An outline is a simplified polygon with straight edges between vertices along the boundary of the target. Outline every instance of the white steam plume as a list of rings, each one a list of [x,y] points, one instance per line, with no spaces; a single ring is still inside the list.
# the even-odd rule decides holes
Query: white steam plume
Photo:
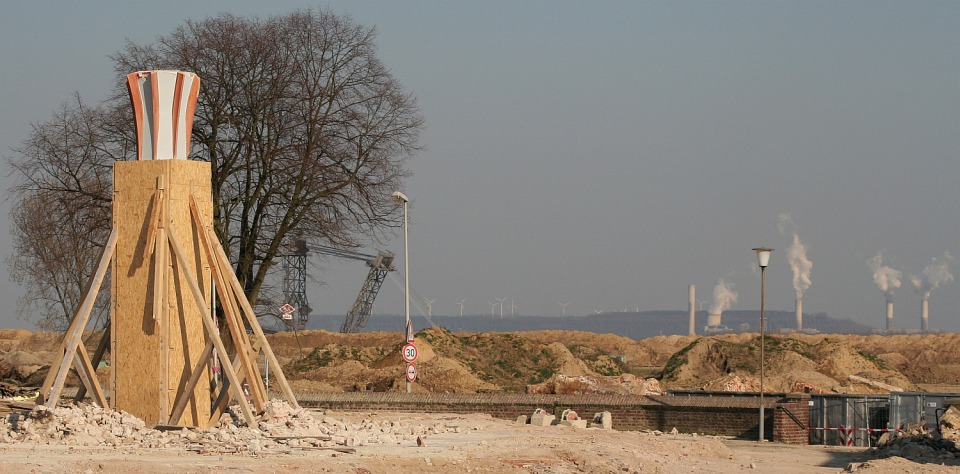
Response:
[[[892,297],[895,290],[901,286],[901,282],[902,272],[883,265],[882,251],[867,262],[869,267],[873,270],[873,279],[877,286],[884,294],[887,302],[892,302]]]
[[[932,290],[943,284],[950,283],[955,279],[948,266],[954,261],[954,257],[948,252],[944,252],[943,258],[933,258],[931,264],[924,268],[920,275],[911,275],[911,280],[916,290],[924,300],[928,299]]]
[[[804,292],[811,286],[811,277],[812,263],[806,256],[807,248],[800,240],[796,230],[796,226],[788,213],[780,213],[778,227],[781,235],[785,235],[789,227],[793,234],[793,242],[787,251],[787,257],[793,273],[793,284],[796,294],[797,299],[802,299]]]
[[[708,314],[720,314],[737,302],[738,295],[726,281],[722,277],[713,290],[713,301]]]

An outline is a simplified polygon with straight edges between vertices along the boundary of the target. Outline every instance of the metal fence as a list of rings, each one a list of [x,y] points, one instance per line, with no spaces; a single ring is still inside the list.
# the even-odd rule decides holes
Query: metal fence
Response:
[[[883,432],[889,431],[889,407],[890,401],[888,395],[834,395],[816,394],[811,397],[809,432],[811,444],[873,447]]]
[[[945,411],[944,400],[948,398],[956,398],[959,394],[924,392],[892,392],[890,396],[890,426],[901,431],[912,425],[923,422],[926,429],[930,431],[938,429],[937,421],[940,415]]]

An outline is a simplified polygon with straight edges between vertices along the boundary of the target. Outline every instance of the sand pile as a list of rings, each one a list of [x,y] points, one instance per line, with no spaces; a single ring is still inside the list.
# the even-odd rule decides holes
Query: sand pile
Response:
[[[552,377],[544,383],[527,385],[527,393],[534,394],[603,394],[626,395],[662,395],[664,392],[657,379],[651,378],[643,379],[630,374],[622,374],[618,376],[589,376],[585,375],[573,376],[558,374]]]
[[[205,452],[237,453],[286,452],[296,449],[330,449],[377,444],[396,444],[405,443],[433,434],[456,431],[460,427],[439,423],[428,426],[418,423],[404,423],[400,421],[378,421],[364,420],[354,423],[345,422],[325,415],[314,417],[315,413],[303,408],[293,408],[284,401],[275,400],[268,403],[263,414],[258,418],[256,427],[246,426],[241,417],[225,413],[214,427],[203,430],[193,428],[157,429],[147,427],[143,421],[126,412],[118,412],[93,405],[53,407],[37,406],[33,411],[13,413],[0,420],[0,443],[58,444],[76,446],[125,446],[141,448],[163,448]]]

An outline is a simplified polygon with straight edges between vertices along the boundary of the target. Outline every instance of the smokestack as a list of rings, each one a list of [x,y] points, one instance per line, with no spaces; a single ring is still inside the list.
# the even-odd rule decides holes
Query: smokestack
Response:
[[[714,313],[708,315],[707,322],[707,327],[721,326],[721,313]]]
[[[801,331],[803,328],[802,298],[796,298],[796,327],[797,331]]]
[[[921,331],[925,333],[928,329],[928,304],[929,300],[926,298],[921,298]]]
[[[695,302],[696,304],[695,295],[695,285],[690,283],[688,293],[689,299],[688,303],[689,313],[689,322],[688,335],[695,335]]]
[[[886,303],[886,331],[889,332],[892,330],[892,325],[894,312],[893,301],[888,299]]]

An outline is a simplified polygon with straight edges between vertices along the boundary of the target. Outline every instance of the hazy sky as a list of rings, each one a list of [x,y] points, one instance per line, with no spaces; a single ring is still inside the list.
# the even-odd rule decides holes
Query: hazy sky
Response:
[[[290,2],[8,2],[0,9],[0,154],[5,157],[28,135],[31,123],[43,121],[76,90],[90,103],[104,99],[116,81],[108,56],[123,47],[126,38],[142,44],[170,32],[185,20],[227,12],[264,17],[306,7],[330,7],[378,30],[378,55],[419,102],[427,124],[420,143],[427,149],[409,164],[415,174],[403,190],[410,198],[410,285],[421,296],[435,300],[433,314],[457,314],[463,298],[465,314],[489,314],[495,298],[511,298],[522,315],[559,315],[564,302],[567,316],[619,310],[686,310],[688,284],[696,283],[698,300],[709,300],[721,277],[739,294],[733,309],[759,309],[760,281],[753,246],[776,248],[766,273],[767,309],[793,311],[795,292],[787,252],[796,231],[813,266],[803,309],[884,327],[885,302],[867,262],[883,250],[883,263],[903,273],[903,285],[894,295],[896,328],[919,328],[920,298],[909,279],[947,252],[960,258],[960,42],[959,2],[873,1],[588,2]],[[328,286],[314,285],[308,296],[315,313],[345,314],[367,274],[362,262],[319,262],[313,276]],[[960,283],[944,282],[930,296],[930,327],[960,332]],[[12,312],[19,289],[2,278],[0,327],[31,327]],[[402,291],[388,281],[377,301],[376,313],[403,313]],[[780,215],[787,213],[795,225],[779,232]],[[402,238],[384,245],[402,257]],[[11,182],[6,168],[0,179],[5,198]],[[0,212],[7,217],[11,201],[5,199]],[[0,254],[12,252],[5,237]]]

